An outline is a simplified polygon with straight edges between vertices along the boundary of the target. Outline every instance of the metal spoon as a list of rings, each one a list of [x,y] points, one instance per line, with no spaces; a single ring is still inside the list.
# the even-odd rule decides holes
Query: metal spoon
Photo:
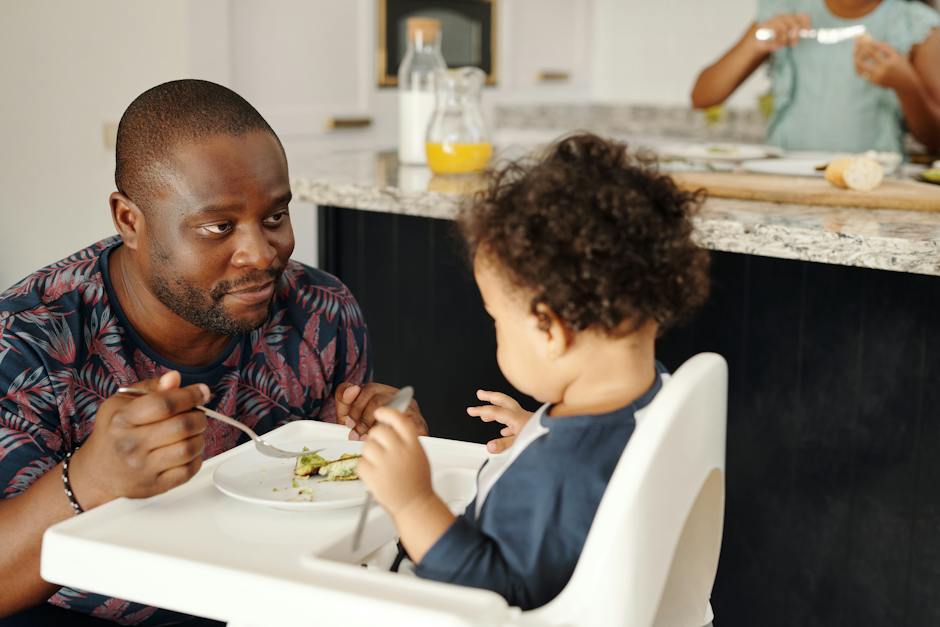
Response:
[[[357,525],[352,540],[352,550],[357,551],[360,545],[365,523],[372,505],[373,501],[371,493],[367,491],[365,500],[363,503]],[[399,412],[405,412],[410,404],[413,397],[414,389],[410,386],[405,386],[398,391],[388,403],[383,405]]]
[[[269,444],[257,435],[251,428],[232,418],[201,405],[194,407],[201,411],[207,416],[230,425],[243,431],[251,438],[259,452],[267,456],[279,458],[291,458],[318,453],[324,449],[297,451],[288,451]],[[147,395],[149,391],[131,387],[118,387],[118,393],[138,396]]]

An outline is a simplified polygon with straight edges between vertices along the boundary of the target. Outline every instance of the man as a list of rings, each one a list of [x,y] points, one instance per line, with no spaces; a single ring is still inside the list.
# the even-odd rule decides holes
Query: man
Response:
[[[0,296],[0,617],[38,605],[22,620],[80,624],[81,614],[126,624],[162,624],[190,619],[167,611],[51,585],[39,578],[40,537],[50,525],[119,497],[146,497],[161,493],[192,478],[204,460],[238,444],[240,432],[193,409],[200,403],[239,418],[261,434],[298,417],[337,422],[337,411],[353,428],[351,438],[364,436],[372,422],[371,411],[393,389],[368,382],[371,373],[365,324],[356,300],[337,278],[289,260],[294,244],[288,208],[291,197],[285,153],[275,133],[256,110],[233,91],[206,81],[180,80],[145,91],[126,109],[117,132],[115,183],[109,206],[119,235],[97,243],[24,279]],[[131,384],[151,391],[141,398],[117,394],[118,387]],[[424,428],[415,405],[411,415]]]

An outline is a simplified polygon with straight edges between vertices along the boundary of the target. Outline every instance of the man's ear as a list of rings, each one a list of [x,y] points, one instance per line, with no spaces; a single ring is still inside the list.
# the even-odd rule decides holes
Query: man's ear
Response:
[[[121,192],[116,191],[111,193],[109,200],[113,222],[125,245],[131,249],[136,249],[146,227],[146,221],[142,212],[133,201]]]
[[[543,340],[542,345],[544,356],[550,359],[556,359],[564,355],[574,342],[574,335],[570,328],[554,313],[546,303],[538,303],[535,307],[534,317],[540,334]]]

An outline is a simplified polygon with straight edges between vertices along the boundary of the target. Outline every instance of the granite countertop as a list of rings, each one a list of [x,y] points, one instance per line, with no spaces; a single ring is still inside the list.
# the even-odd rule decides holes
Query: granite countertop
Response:
[[[706,201],[695,220],[698,242],[713,250],[928,275],[940,276],[940,212],[858,209],[712,198]],[[434,177],[426,168],[399,166],[395,153],[371,150],[295,155],[288,149],[291,159],[292,183],[295,199],[318,204],[380,212],[444,219],[453,219],[473,181],[459,177]]]

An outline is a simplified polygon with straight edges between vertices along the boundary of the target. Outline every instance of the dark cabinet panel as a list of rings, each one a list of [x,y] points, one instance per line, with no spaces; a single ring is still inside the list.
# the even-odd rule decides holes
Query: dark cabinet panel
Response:
[[[319,220],[321,267],[342,279],[360,302],[369,328],[375,368],[375,380],[397,386],[414,385],[419,404],[434,436],[482,442],[498,435],[498,428],[466,415],[466,406],[479,404],[474,394],[478,388],[512,392],[511,387],[500,373],[495,360],[495,336],[491,320],[485,312],[452,221],[321,207]],[[516,394],[516,399],[532,410],[538,406],[532,399]]]

